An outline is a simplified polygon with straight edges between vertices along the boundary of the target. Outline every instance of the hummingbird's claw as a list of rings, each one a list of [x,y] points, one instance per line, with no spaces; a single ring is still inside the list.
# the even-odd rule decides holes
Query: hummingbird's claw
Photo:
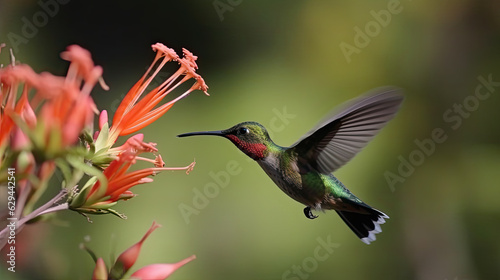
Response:
[[[314,215],[311,210],[311,206],[310,208],[309,206],[303,209],[304,213],[307,218],[312,219],[318,218],[318,215]]]

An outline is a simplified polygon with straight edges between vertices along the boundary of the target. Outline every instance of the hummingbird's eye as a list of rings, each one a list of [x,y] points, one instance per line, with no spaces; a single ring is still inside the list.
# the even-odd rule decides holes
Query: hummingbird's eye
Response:
[[[240,133],[238,134],[248,134],[249,132],[248,128],[244,127],[240,127],[242,128],[239,128],[238,132]]]

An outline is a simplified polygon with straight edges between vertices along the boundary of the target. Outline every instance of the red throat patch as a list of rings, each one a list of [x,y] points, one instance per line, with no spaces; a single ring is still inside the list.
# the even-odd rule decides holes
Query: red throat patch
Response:
[[[233,142],[236,146],[246,154],[252,158],[252,159],[257,160],[264,158],[264,152],[267,148],[264,144],[260,143],[251,143],[244,141],[240,139],[234,135],[227,135],[227,138]]]

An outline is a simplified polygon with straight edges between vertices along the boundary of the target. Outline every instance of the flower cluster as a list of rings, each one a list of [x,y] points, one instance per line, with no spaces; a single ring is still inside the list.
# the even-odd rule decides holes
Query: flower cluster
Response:
[[[66,76],[58,76],[48,73],[37,73],[28,65],[16,63],[14,58],[11,64],[0,68],[0,186],[7,183],[7,168],[15,168],[17,207],[14,215],[18,220],[18,231],[26,222],[45,214],[66,209],[74,210],[83,215],[92,214],[112,214],[125,217],[110,208],[121,200],[127,200],[135,196],[129,189],[136,185],[151,182],[151,176],[163,170],[184,170],[188,173],[194,166],[194,162],[184,167],[165,167],[155,143],[145,142],[143,134],[131,135],[121,147],[115,145],[119,137],[136,133],[162,116],[178,101],[197,89],[207,94],[207,86],[201,76],[195,72],[197,68],[197,57],[183,48],[183,57],[179,57],[172,49],[158,43],[151,46],[157,54],[146,72],[124,97],[110,123],[106,110],[99,112],[91,96],[91,92],[98,83],[104,90],[108,88],[102,78],[102,67],[94,65],[90,52],[76,45],[69,46],[60,56],[70,63]],[[34,210],[34,206],[49,185],[49,181],[57,171],[64,177],[60,194],[48,203]],[[178,63],[180,69],[154,89],[146,91],[165,64],[172,61]],[[194,82],[188,90],[167,102],[162,102],[167,95],[191,78]],[[130,169],[138,160],[150,163],[152,167],[133,171]],[[0,249],[5,243],[6,233],[4,229],[0,233]],[[98,129],[94,132],[94,119],[98,115]],[[0,217],[10,215],[0,208]],[[66,200],[54,207],[62,199]],[[83,181],[83,186],[77,186]]]

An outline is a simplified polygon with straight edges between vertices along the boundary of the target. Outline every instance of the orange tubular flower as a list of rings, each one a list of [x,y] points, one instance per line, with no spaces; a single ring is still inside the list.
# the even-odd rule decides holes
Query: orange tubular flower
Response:
[[[0,104],[3,108],[0,112],[0,131],[2,132],[0,135],[0,148],[6,146],[9,140],[9,137],[15,125],[13,118],[17,117],[26,118],[26,122],[31,125],[36,124],[36,118],[34,115],[33,110],[28,102],[28,92],[30,88],[27,84],[24,84],[21,97],[16,104],[17,93],[20,86],[27,80],[32,82],[38,78],[36,73],[27,65],[22,65],[14,66],[10,65],[5,68],[0,68],[0,84],[2,85],[0,89]]]
[[[108,141],[108,145],[112,145],[116,140],[118,136],[128,135],[137,131],[152,123],[159,118],[173,106],[175,102],[185,97],[194,90],[201,90],[208,95],[207,91],[208,87],[205,83],[202,77],[194,72],[197,68],[196,61],[197,57],[185,49],[183,49],[184,58],[180,58],[173,50],[160,43],[157,43],[151,46],[157,54],[154,60],[146,72],[136,84],[129,91],[119,106],[113,118],[113,124],[110,130],[110,135]],[[151,82],[168,61],[176,61],[180,64],[180,68],[170,77],[157,87],[149,92],[140,101],[139,99]],[[156,108],[166,95],[183,83],[192,78],[196,80],[194,84],[185,92],[176,98]]]
[[[90,92],[97,82],[101,80],[101,85],[106,88],[101,79],[102,68],[94,65],[89,52],[73,44],[61,55],[64,59],[72,61],[66,77],[58,77],[46,72],[39,74],[35,73],[28,65],[21,64],[17,65],[10,65],[0,70],[0,82],[2,86],[0,93],[0,100],[5,100],[3,112],[0,116],[0,128],[2,132],[0,139],[0,147],[5,144],[16,120],[16,125],[20,125],[24,132],[29,134],[35,148],[43,151],[49,158],[60,153],[77,141],[84,128],[92,124],[94,116],[97,111],[95,104],[90,96]],[[15,105],[18,89],[22,85],[23,91],[20,100]],[[28,93],[34,89],[33,98],[28,102]],[[36,108],[36,113],[32,108]]]
[[[118,200],[124,200],[136,196],[128,189],[136,185],[154,181],[148,177],[165,170],[185,170],[188,174],[194,166],[194,162],[188,166],[184,167],[176,168],[158,167],[158,160],[152,160],[144,159],[153,163],[156,167],[142,169],[130,172],[126,171],[135,163],[137,159],[143,159],[138,157],[139,153],[150,152],[156,152],[155,143],[146,143],[142,141],[144,136],[141,133],[128,139],[126,143],[120,147],[121,152],[116,159],[111,162],[108,167],[104,169],[103,174],[105,178],[105,182],[101,181],[89,181],[95,184],[86,186],[80,192],[70,203],[70,209],[78,211],[82,213],[112,213],[123,218],[123,216],[110,209]]]
[[[94,165],[88,173],[95,176],[85,184],[78,193],[73,193],[70,202],[70,209],[83,213],[101,214],[110,213],[123,217],[110,208],[120,200],[125,200],[136,196],[128,190],[136,185],[153,181],[148,177],[164,170],[184,170],[188,172],[194,167],[194,162],[188,166],[179,168],[166,168],[159,154],[154,160],[137,156],[142,153],[157,153],[156,144],[143,142],[144,135],[140,134],[130,137],[123,146],[113,147],[118,137],[136,132],[158,119],[179,100],[185,97],[195,90],[202,90],[207,94],[207,86],[202,77],[194,72],[198,68],[195,61],[197,57],[183,48],[183,58],[179,58],[175,51],[162,44],[158,43],[151,46],[156,53],[155,58],[146,72],[129,91],[121,102],[114,115],[112,125],[108,121],[108,113],[104,109],[99,116],[99,130],[92,136],[88,134],[86,139],[90,139],[87,143],[87,147],[90,152],[86,159]],[[86,96],[89,91],[99,80],[102,69],[93,65],[89,52],[73,46],[60,56],[78,64],[72,63],[65,81],[67,85],[79,84],[82,80],[87,81],[82,88],[82,96]],[[176,72],[157,87],[144,95],[147,88],[168,61],[177,61],[180,66]],[[162,105],[158,104],[171,92],[189,79],[195,79],[194,84],[186,91],[177,97]],[[152,163],[154,167],[128,172],[129,169],[137,160],[142,160]],[[75,135],[76,131],[67,130],[66,134]],[[74,119],[74,123],[81,123],[82,118]],[[71,74],[80,72],[85,74]]]

